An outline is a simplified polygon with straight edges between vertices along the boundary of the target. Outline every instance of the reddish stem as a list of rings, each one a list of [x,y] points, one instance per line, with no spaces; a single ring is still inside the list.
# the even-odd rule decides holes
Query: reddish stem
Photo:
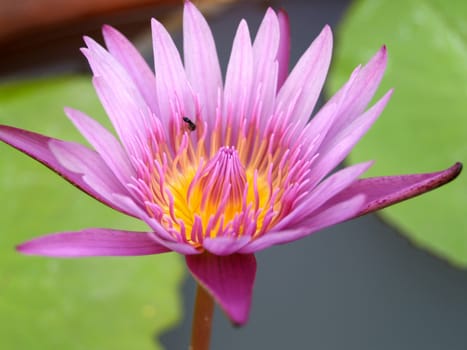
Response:
[[[189,349],[192,350],[209,350],[210,344],[211,330],[214,306],[214,301],[210,294],[199,284],[197,284],[196,298],[192,324],[192,334],[191,343]]]

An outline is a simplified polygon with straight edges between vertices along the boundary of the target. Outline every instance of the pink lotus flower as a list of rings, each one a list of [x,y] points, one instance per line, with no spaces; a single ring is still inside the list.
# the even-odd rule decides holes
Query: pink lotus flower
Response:
[[[246,21],[241,22],[236,33],[225,79],[223,83],[214,41],[205,19],[190,2],[186,2],[184,12],[184,64],[168,33],[158,21],[152,20],[155,74],[124,36],[107,25],[103,29],[107,50],[89,38],[85,38],[87,47],[82,50],[91,65],[95,89],[118,135],[118,139],[91,118],[76,110],[67,108],[65,113],[95,149],[7,126],[0,126],[0,139],[41,162],[82,190],[112,208],[142,220],[150,227],[149,232],[134,232],[93,228],[81,231],[56,233],[28,241],[17,248],[21,253],[58,257],[117,256],[156,254],[172,251],[185,255],[187,265],[193,276],[217,301],[234,323],[243,324],[248,318],[256,269],[255,253],[270,246],[290,242],[307,236],[321,229],[379,209],[433,189],[455,178],[462,168],[459,163],[446,170],[434,173],[358,179],[371,166],[371,162],[354,165],[329,175],[379,116],[391,96],[392,90],[365,111],[379,84],[386,66],[386,50],[383,46],[365,66],[356,68],[345,85],[308,121],[322,89],[331,59],[332,33],[327,25],[288,74],[289,48],[289,26],[286,14],[269,9],[252,44]]]

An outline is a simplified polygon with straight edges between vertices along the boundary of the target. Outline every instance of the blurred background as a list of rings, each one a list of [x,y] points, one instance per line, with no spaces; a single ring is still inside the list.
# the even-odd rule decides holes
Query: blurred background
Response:
[[[258,254],[258,270],[249,324],[235,329],[217,308],[213,330],[212,349],[447,349],[467,349],[467,188],[463,173],[460,179],[433,193],[378,216],[370,215],[327,229],[292,244],[272,248]],[[71,349],[186,349],[189,342],[195,285],[178,256],[67,261],[19,256],[12,248],[22,241],[42,233],[96,226],[135,227],[135,223],[117,215],[95,203],[19,153],[0,145],[0,348]],[[397,90],[385,114],[347,162],[376,159],[375,175],[436,171],[467,158],[465,110],[467,73],[465,57],[466,29],[461,24],[467,11],[436,1],[417,1],[417,6],[397,1],[308,1],[304,0],[266,1],[205,0],[195,2],[206,14],[214,34],[224,73],[236,27],[242,18],[246,18],[253,36],[267,7],[284,8],[290,16],[292,44],[291,61],[293,65],[326,23],[334,30],[336,50],[327,91],[328,96],[342,84],[355,66],[365,62],[384,44],[388,44],[390,65],[379,96],[392,86]],[[13,3],[0,2],[0,123],[19,126],[63,138],[81,140],[66,121],[61,110],[66,104],[105,119],[90,86],[87,63],[79,52],[84,34],[101,40],[100,26],[109,22],[130,37],[151,63],[150,17],[157,17],[169,27],[181,48],[181,1],[158,0],[78,1],[31,0]]]

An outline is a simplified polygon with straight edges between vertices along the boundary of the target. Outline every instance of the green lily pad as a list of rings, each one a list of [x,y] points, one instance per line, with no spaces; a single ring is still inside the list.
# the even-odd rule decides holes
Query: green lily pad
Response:
[[[387,44],[389,55],[389,65],[378,95],[394,87],[395,93],[381,118],[357,146],[349,158],[351,164],[373,158],[376,162],[369,176],[436,171],[447,167],[458,161],[467,162],[467,28],[465,20],[467,11],[467,2],[458,1],[424,0],[412,1],[394,0],[362,0],[354,3],[338,29],[336,55],[328,89],[333,92],[343,83],[356,65],[367,61],[382,44]],[[445,187],[382,211],[382,217],[399,229],[414,243],[460,267],[467,267],[467,179],[464,173],[457,180]]]
[[[173,253],[158,256],[64,260],[19,255],[14,248],[19,243],[42,234],[66,230],[77,230],[89,227],[106,227],[132,229],[146,229],[142,224],[108,208],[79,191],[43,166],[0,142],[0,196],[1,200],[0,231],[0,349],[65,349],[69,350],[134,349],[161,349],[161,345],[155,342],[156,336],[180,320],[181,300],[179,291],[184,271],[182,259]],[[105,117],[87,76],[62,78],[0,86],[0,123],[28,129],[63,139],[83,141],[63,113],[63,105],[81,109],[93,116]]]

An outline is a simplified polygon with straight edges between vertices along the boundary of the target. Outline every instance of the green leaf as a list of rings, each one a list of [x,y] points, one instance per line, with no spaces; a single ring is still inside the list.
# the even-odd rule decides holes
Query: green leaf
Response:
[[[140,223],[108,208],[79,191],[43,166],[0,142],[0,193],[1,203],[0,230],[0,349],[65,349],[69,350],[134,349],[161,349],[160,345],[155,343],[156,336],[180,320],[180,285],[184,272],[181,258],[173,253],[159,256],[65,260],[19,255],[14,248],[16,244],[45,233],[94,227],[106,227],[132,229],[148,229]],[[83,141],[62,112],[65,105],[81,109],[102,121],[104,116],[88,77],[68,77],[0,86],[0,123],[27,129],[68,140]]]
[[[395,87],[395,94],[380,119],[354,150],[350,157],[351,163],[375,158],[376,163],[369,174],[373,176],[404,173],[427,172],[444,169],[457,161],[467,162],[467,29],[465,18],[467,11],[467,2],[453,2],[437,0],[404,1],[400,0],[362,0],[354,3],[338,30],[338,43],[334,65],[330,80],[330,90],[335,91],[346,79],[355,66],[368,60],[382,44],[387,43],[389,55],[388,71],[379,92],[380,96],[391,87]],[[467,267],[467,177],[462,173],[457,180],[445,187],[382,211],[382,217],[401,230],[411,241],[458,266]]]

